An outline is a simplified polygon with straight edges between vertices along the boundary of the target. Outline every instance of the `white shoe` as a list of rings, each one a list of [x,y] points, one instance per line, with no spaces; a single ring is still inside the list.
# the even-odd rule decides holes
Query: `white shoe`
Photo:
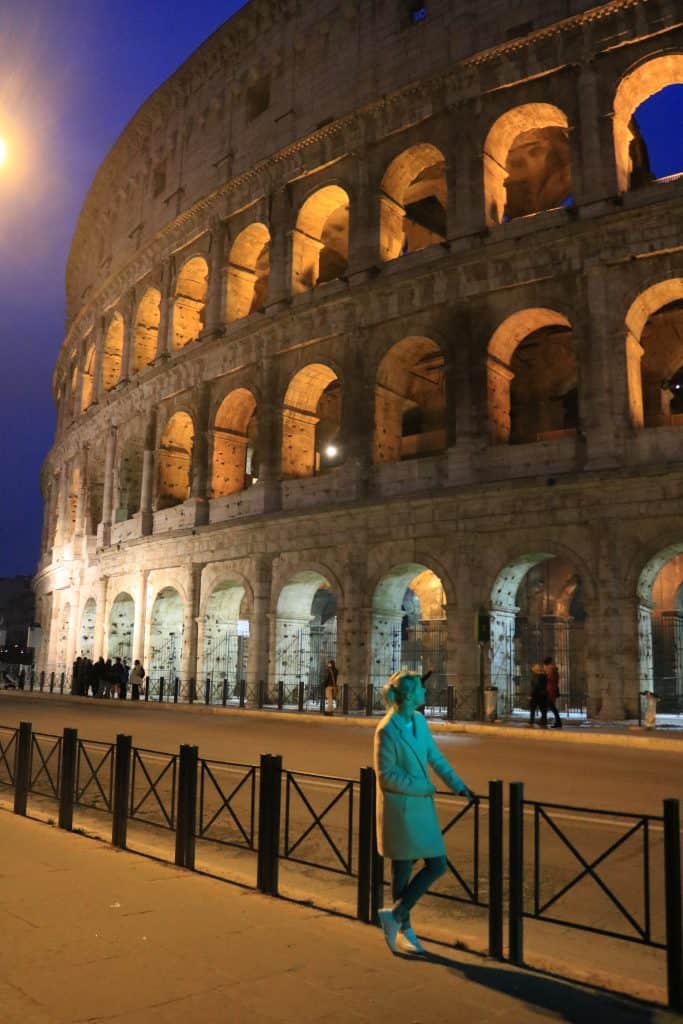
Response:
[[[405,951],[416,954],[425,954],[426,952],[415,932],[411,927],[404,927],[400,932],[400,937]]]
[[[383,932],[386,943],[392,953],[397,952],[397,938],[401,924],[395,918],[391,909],[387,908],[378,911],[378,916]]]

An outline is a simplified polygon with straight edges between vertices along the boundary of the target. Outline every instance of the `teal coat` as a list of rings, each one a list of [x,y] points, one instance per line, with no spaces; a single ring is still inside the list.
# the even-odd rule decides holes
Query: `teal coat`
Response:
[[[433,798],[435,787],[430,779],[428,765],[455,793],[466,794],[467,788],[437,747],[427,723],[421,714],[415,714],[416,734],[395,720],[397,714],[392,710],[380,721],[375,734],[374,761],[378,781],[377,806],[377,833],[379,853],[393,860],[412,860],[445,855],[445,848]]]

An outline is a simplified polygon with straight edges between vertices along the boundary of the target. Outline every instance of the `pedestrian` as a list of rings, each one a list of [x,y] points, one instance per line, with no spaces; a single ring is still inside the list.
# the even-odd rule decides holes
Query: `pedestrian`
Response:
[[[140,700],[140,691],[145,678],[145,671],[139,659],[135,659],[133,667],[130,672],[131,694],[131,700],[136,701]]]
[[[125,700],[126,692],[126,683],[127,677],[121,657],[117,656],[112,667],[112,675],[114,682],[113,691],[113,695],[120,699]]]
[[[99,698],[105,697],[105,678],[107,670],[103,656],[101,655],[95,665],[94,669],[96,684],[96,690],[94,695]]]
[[[327,663],[326,674],[324,685],[325,703],[325,714],[330,716],[334,713],[335,702],[337,694],[338,670],[334,659],[330,659]]]
[[[544,658],[544,668],[547,680],[546,698],[547,706],[547,710],[552,712],[554,716],[554,724],[551,728],[562,728],[562,722],[556,704],[559,694],[559,670],[552,655]]]
[[[532,665],[530,705],[530,726],[534,726],[536,711],[540,711],[541,720],[539,725],[543,728],[547,728],[547,676],[543,665],[539,664]]]
[[[392,861],[392,885],[393,907],[378,911],[386,942],[391,952],[397,952],[400,943],[405,952],[418,953],[425,952],[409,921],[411,910],[429,888],[447,869],[445,846],[434,803],[435,787],[428,774],[430,766],[449,788],[459,795],[473,799],[473,794],[438,749],[425,719],[417,710],[425,701],[425,688],[418,674],[405,671],[393,674],[383,689],[387,712],[375,732],[374,761],[379,787],[377,803],[377,830],[379,853]],[[424,859],[424,866],[411,878],[415,861]]]

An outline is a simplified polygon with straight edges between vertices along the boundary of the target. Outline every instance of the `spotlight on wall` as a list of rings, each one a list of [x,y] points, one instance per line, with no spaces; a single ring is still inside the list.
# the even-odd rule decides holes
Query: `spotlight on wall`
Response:
[[[338,454],[338,450],[337,446],[333,444],[330,444],[325,447],[325,456],[330,459],[335,458]]]

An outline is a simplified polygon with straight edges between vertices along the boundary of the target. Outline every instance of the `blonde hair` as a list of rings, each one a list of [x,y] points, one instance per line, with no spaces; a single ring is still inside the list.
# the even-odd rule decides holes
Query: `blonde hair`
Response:
[[[385,704],[388,708],[396,706],[401,706],[407,698],[413,697],[417,686],[421,684],[421,678],[418,674],[405,670],[393,674],[383,688],[383,695]]]

